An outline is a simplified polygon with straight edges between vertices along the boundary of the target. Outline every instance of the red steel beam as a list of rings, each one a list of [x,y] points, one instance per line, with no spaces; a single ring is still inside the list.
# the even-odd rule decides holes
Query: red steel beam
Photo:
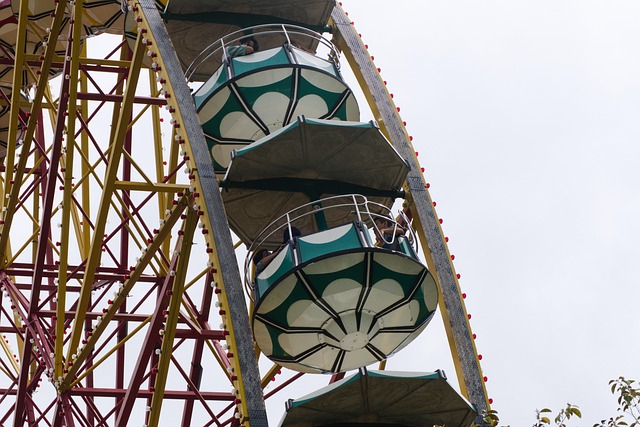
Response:
[[[203,340],[198,340],[194,345],[189,376],[190,381],[195,389],[199,391],[203,371],[201,363],[205,344]],[[198,313],[197,321],[201,324],[208,323],[213,299],[213,288],[208,284],[214,279],[210,271],[205,276],[204,281],[203,294],[201,308]],[[194,402],[189,400],[185,405],[183,410],[182,427],[189,427],[192,421]],[[224,336],[218,339],[224,339]]]
[[[88,93],[78,92],[78,100],[99,101],[108,102],[121,103],[123,99],[123,95],[108,94],[92,93]],[[138,96],[133,97],[133,103],[138,104],[143,104],[159,106],[163,106],[167,104],[166,100],[162,98],[152,97]]]
[[[121,426],[126,426],[137,397],[139,396],[140,388],[144,379],[146,371],[153,353],[156,348],[160,348],[160,337],[159,333],[162,328],[165,321],[165,313],[171,299],[171,292],[174,282],[174,275],[168,275],[164,280],[163,284],[159,291],[156,307],[138,356],[135,367],[133,371],[127,392],[118,410],[119,414],[116,425]],[[192,232],[191,235],[180,235],[176,242],[176,249],[172,260],[169,267],[169,271],[173,271],[176,267],[180,259],[180,249],[184,241],[189,243],[192,238]]]

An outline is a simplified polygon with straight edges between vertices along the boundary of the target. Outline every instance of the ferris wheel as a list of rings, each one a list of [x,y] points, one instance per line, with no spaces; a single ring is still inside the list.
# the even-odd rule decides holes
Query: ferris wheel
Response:
[[[473,339],[451,259],[420,168],[400,116],[353,25],[336,1],[110,0],[0,0],[0,30],[0,264],[0,425],[59,426],[197,425],[265,426],[272,422],[264,403],[278,394],[290,399],[282,415],[282,426],[376,425],[470,425],[489,405]],[[402,373],[384,371],[387,357],[411,349],[411,342],[425,329],[439,306],[449,335],[462,397],[452,390],[441,372]],[[378,122],[360,122],[360,107],[340,71],[346,65],[352,69]],[[327,385],[304,397],[286,394],[297,383],[317,384],[318,377]],[[398,198],[405,198],[404,209],[397,216],[390,211]]]

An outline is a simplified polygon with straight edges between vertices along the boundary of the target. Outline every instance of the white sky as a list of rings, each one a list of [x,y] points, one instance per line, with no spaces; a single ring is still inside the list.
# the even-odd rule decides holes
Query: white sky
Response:
[[[639,349],[640,281],[635,271],[640,253],[640,205],[637,187],[640,182],[640,120],[640,2],[631,1],[525,1],[343,0],[343,5],[379,66],[414,141],[449,242],[470,314],[490,395],[504,425],[521,426],[533,424],[535,408],[549,407],[556,411],[569,402],[580,405],[584,418],[568,425],[589,425],[615,414],[616,401],[609,391],[608,380],[621,375],[640,380]],[[441,325],[434,322],[423,334],[433,336],[429,349],[412,345],[389,361],[415,358],[426,372],[442,367],[453,378],[447,342],[442,339]]]

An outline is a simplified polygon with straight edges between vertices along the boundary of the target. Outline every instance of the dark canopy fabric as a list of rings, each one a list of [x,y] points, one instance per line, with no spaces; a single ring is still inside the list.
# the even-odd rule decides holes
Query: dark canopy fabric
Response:
[[[240,150],[236,151],[222,184],[223,190],[222,195],[230,224],[234,232],[246,243],[253,242],[267,225],[286,213],[302,205],[324,197],[343,194],[361,194],[390,208],[398,194],[409,170],[408,165],[393,148],[373,122],[363,123],[301,118],[297,121]],[[342,224],[345,217],[353,214],[353,206],[345,206],[345,213],[336,208],[327,212],[327,226],[331,227]],[[305,235],[318,230],[311,221],[306,225],[295,224]]]
[[[202,51],[214,42],[224,36],[240,29],[255,25],[281,23],[299,25],[320,32],[327,23],[336,0],[169,0],[163,15],[166,21],[166,25],[179,60],[185,70]],[[198,73],[192,77],[195,81],[203,81],[209,78],[220,65],[213,60],[198,69]],[[310,39],[304,39],[299,42],[303,48],[314,51],[317,45]],[[268,41],[260,41],[261,50],[273,47]]]
[[[301,427],[383,425],[419,427],[430,426],[467,427],[471,425],[477,415],[473,407],[450,386],[441,372],[427,373],[394,372],[388,371],[368,371],[362,368],[358,373],[301,398],[289,401],[281,427]]]

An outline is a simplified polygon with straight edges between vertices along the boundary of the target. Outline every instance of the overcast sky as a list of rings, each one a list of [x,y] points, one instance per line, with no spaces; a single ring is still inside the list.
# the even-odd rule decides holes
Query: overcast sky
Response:
[[[568,424],[588,426],[615,414],[616,401],[609,391],[608,380],[621,375],[640,380],[639,336],[640,281],[636,272],[640,253],[639,147],[640,135],[640,1],[539,0],[523,1],[344,0],[343,5],[376,61],[412,136],[441,218],[461,281],[479,352],[483,355],[482,367],[489,380],[486,386],[504,425],[524,426],[533,424],[536,408],[549,407],[557,411],[568,402],[580,405],[584,419]],[[438,322],[431,323],[421,340],[391,359],[389,369],[400,369],[406,358],[414,359],[425,372],[444,367],[452,382],[456,382],[447,343]]]

